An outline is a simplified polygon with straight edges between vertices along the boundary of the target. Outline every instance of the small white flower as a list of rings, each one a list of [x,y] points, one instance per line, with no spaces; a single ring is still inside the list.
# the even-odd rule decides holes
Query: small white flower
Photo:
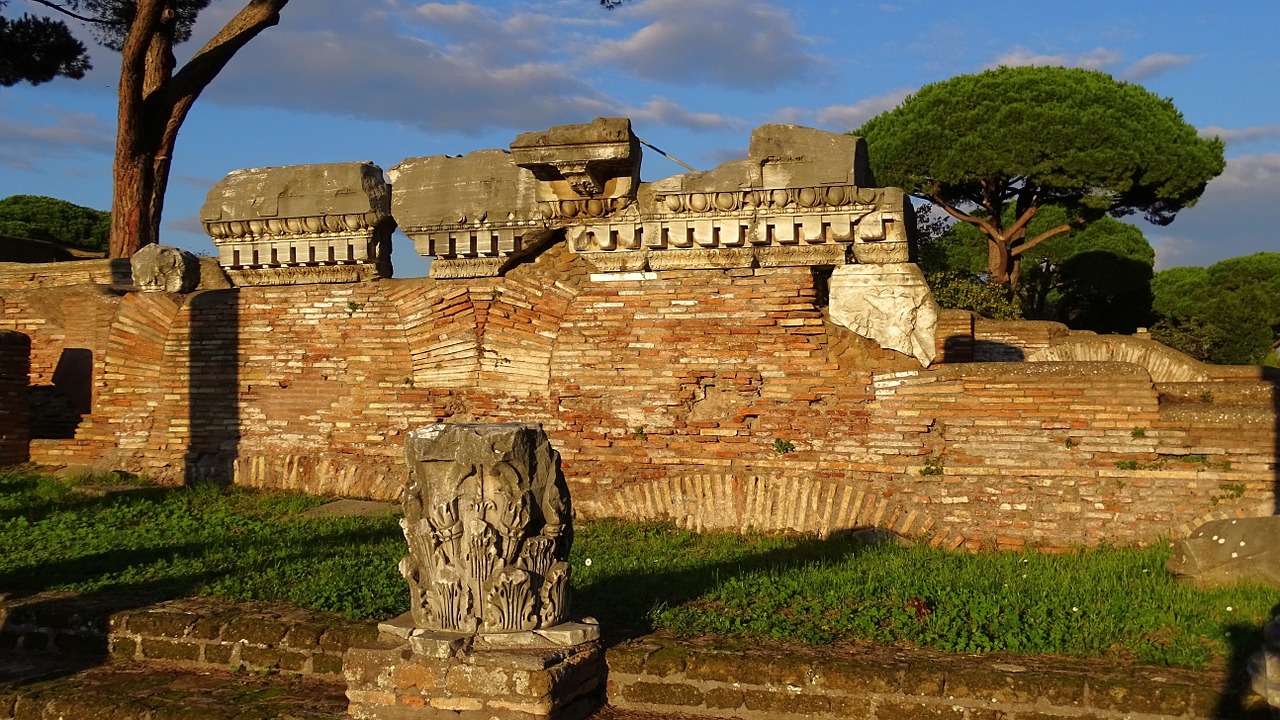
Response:
[[[1226,609],[1227,612],[1233,612],[1234,610],[1235,609],[1231,606],[1227,606]]]
[[[1072,612],[1079,612],[1079,608],[1073,606],[1072,608]]]
[[[584,565],[588,567],[592,565],[592,562],[591,558],[586,558],[584,561]]]

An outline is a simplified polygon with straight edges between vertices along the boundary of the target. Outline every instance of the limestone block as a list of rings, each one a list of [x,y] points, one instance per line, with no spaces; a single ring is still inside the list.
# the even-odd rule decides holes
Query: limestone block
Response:
[[[552,127],[548,130],[520,134],[510,145],[512,157],[515,163],[531,172],[540,182],[539,199],[545,201],[584,198],[613,198],[634,197],[638,184],[642,150],[627,118],[597,118],[590,123]]]
[[[154,244],[150,244],[137,251],[130,260],[133,283],[140,292],[168,292],[183,293],[195,290],[201,279],[200,263],[196,256],[182,249]]]
[[[523,632],[562,623],[568,614],[569,568],[567,561],[572,535],[569,495],[557,456],[541,427],[517,423],[471,424],[439,424],[412,431],[406,446],[410,477],[402,499],[405,517],[402,522],[410,553],[399,566],[411,587],[411,610],[416,627],[436,631],[475,633]]]
[[[419,254],[437,258],[431,269],[431,276],[437,278],[457,278],[495,276],[514,261],[540,248],[552,239],[552,231],[535,197],[537,182],[532,175],[515,164],[510,153],[503,150],[482,150],[458,157],[443,155],[406,159],[388,171],[393,183],[392,208],[401,229],[413,241]]]
[[[883,347],[914,356],[926,367],[935,357],[935,336],[939,309],[919,268],[911,263],[882,265],[845,265],[835,268],[829,283],[829,311],[831,321],[867,338],[877,341]]]
[[[355,281],[390,276],[390,235],[396,225],[391,216],[391,193],[381,168],[367,161],[235,170],[211,189],[199,217],[219,250],[219,261],[237,285],[265,285]]]
[[[1202,587],[1220,586],[1245,581],[1254,581],[1280,587],[1280,516],[1216,520],[1206,523],[1195,530],[1190,536],[1175,543],[1173,554],[1165,567],[1180,578]]]

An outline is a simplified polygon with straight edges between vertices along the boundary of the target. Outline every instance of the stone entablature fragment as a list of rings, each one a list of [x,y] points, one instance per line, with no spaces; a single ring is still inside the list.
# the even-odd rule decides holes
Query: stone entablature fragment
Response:
[[[391,190],[378,166],[366,161],[235,170],[211,189],[199,218],[218,249],[218,260],[236,285],[277,285],[358,281],[390,276],[390,235],[396,225],[391,216]]]
[[[688,173],[640,186],[635,203],[625,203],[610,213],[579,212],[554,218],[565,224],[570,246],[603,272],[689,268],[754,267],[898,263],[910,261],[908,224],[913,216],[901,189],[874,187],[866,158],[865,143],[859,138],[788,125],[764,125],[753,131],[748,157],[705,172]]]
[[[536,192],[537,180],[514,164],[511,154],[503,150],[482,150],[458,157],[443,155],[405,159],[388,172],[393,183],[392,210],[402,231],[413,241],[419,254],[436,257],[429,270],[432,278],[497,276],[511,262],[542,246],[555,232],[537,211]]]

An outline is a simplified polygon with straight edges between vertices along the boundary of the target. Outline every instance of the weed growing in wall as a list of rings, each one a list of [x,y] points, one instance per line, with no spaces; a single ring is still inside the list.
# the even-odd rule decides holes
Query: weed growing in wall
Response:
[[[1146,429],[1142,427],[1134,427],[1130,434],[1132,438],[1137,439],[1144,438],[1146,435]]]
[[[774,439],[772,447],[775,452],[781,455],[787,454],[796,451],[796,446],[792,442],[781,439]]]

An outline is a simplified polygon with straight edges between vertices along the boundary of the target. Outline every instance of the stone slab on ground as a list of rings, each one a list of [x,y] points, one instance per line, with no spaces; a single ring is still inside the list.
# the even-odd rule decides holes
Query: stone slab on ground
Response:
[[[115,663],[79,668],[45,657],[0,655],[0,718],[80,720],[257,720],[333,720],[344,717],[347,705],[343,684],[290,675],[261,676],[209,670],[194,671],[153,664]]]

